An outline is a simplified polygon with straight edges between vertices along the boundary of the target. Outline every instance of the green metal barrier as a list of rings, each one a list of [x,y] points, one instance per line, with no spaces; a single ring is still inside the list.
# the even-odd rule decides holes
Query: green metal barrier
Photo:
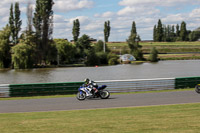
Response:
[[[11,97],[32,96],[49,95],[69,94],[73,94],[77,93],[78,89],[83,83],[84,82],[66,82],[64,83],[47,83],[29,84],[14,84],[10,85],[10,95]]]
[[[176,78],[175,81],[175,89],[192,88],[196,88],[194,87],[198,84],[200,84],[200,77],[186,77],[184,78]]]

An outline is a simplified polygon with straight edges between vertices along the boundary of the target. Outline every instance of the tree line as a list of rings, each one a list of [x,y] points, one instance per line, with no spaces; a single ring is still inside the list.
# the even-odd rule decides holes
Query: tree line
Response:
[[[156,42],[167,42],[184,41],[197,41],[200,37],[200,32],[198,31],[193,31],[187,30],[186,22],[183,21],[179,27],[179,25],[178,23],[175,27],[175,25],[166,25],[162,24],[161,20],[159,18],[158,23],[158,24],[154,26],[153,33],[153,40]]]
[[[30,3],[28,4],[27,9],[27,26],[25,31],[20,32],[21,30],[22,21],[20,18],[21,12],[19,8],[19,3],[11,4],[10,9],[10,14],[8,23],[0,32],[0,68],[10,68],[8,67],[24,69],[28,68],[39,67],[50,65],[67,64],[80,62],[81,63],[85,63],[86,65],[111,64],[115,63],[114,58],[116,61],[116,56],[111,53],[104,42],[100,40],[95,46],[93,46],[88,35],[84,34],[79,39],[80,29],[80,23],[78,19],[74,20],[73,25],[72,31],[74,42],[73,44],[64,39],[53,39],[52,35],[53,31],[53,15],[54,13],[52,9],[54,4],[53,0],[36,0],[36,5],[34,11]],[[110,21],[106,21],[104,30],[105,40],[107,42],[110,35],[110,31],[111,29],[110,25]],[[111,59],[112,61],[108,61]]]
[[[52,65],[67,64],[83,63],[87,65],[117,64],[119,60],[119,56],[111,52],[108,48],[106,44],[109,40],[110,33],[111,27],[110,21],[105,21],[104,26],[103,35],[104,33],[104,41],[100,40],[95,44],[92,44],[90,40],[90,36],[83,34],[80,38],[80,24],[79,19],[74,20],[72,30],[74,44],[64,39],[53,39],[53,7],[54,3],[53,0],[36,0],[36,5],[34,10],[29,2],[27,6],[27,26],[25,31],[21,31],[22,20],[20,18],[21,12],[19,8],[19,3],[11,4],[10,9],[10,13],[8,23],[0,32],[0,68],[18,68],[22,69]],[[175,32],[175,26],[170,25],[166,26],[162,24],[161,20],[159,20],[157,25],[154,26],[154,32],[153,37],[154,41],[179,41],[196,40],[200,35],[195,32],[191,32],[186,29],[186,23],[182,21],[180,29],[178,24]],[[138,42],[142,40],[136,30],[136,25],[135,21],[133,21],[131,30],[127,40],[126,40],[130,49],[130,54],[134,55],[137,60],[145,60],[142,51],[142,47]],[[157,55],[158,51],[153,47],[149,61],[157,61]]]

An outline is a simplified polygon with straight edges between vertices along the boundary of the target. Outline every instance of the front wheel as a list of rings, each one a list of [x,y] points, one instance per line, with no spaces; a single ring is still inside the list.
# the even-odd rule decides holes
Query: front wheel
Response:
[[[81,100],[85,100],[86,98],[86,93],[82,92],[78,92],[76,98],[81,101]]]
[[[106,90],[102,90],[104,91],[100,91],[99,94],[101,98],[101,99],[105,99],[109,98],[110,94],[110,92]]]
[[[200,94],[200,85],[196,85],[195,90],[196,92]]]

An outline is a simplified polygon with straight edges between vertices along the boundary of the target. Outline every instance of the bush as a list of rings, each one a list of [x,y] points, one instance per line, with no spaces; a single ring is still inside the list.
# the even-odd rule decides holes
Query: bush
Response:
[[[93,66],[101,64],[100,63],[98,56],[96,55],[94,50],[92,49],[90,49],[87,53],[87,59],[85,63],[87,66]]]
[[[94,46],[96,52],[103,52],[104,50],[104,42],[101,40],[99,40]],[[106,50],[106,52],[110,52],[109,47],[108,49],[107,44],[105,44]]]
[[[105,65],[108,64],[107,53],[102,52],[98,52],[97,55],[99,59],[100,63],[101,64]]]
[[[34,53],[30,45],[29,45],[22,43],[20,44],[18,44],[13,47],[12,48],[12,63],[14,64],[14,68],[21,69],[25,69],[34,67],[33,66],[33,53]]]
[[[118,60],[119,58],[120,57],[115,54],[109,53],[107,57],[108,61],[108,64],[111,65],[115,65],[119,63]]]
[[[109,65],[115,65],[119,64],[117,59],[115,58],[110,58],[108,62]]]
[[[158,60],[158,52],[154,46],[151,50],[150,56],[149,57],[149,61],[153,62],[157,62]]]

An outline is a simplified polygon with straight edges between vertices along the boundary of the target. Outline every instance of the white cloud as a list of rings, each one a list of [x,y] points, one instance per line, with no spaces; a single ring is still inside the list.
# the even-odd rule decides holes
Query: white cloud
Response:
[[[141,5],[145,6],[149,6],[153,7],[158,6],[177,6],[191,4],[196,4],[200,3],[200,1],[198,0],[123,0],[119,2],[119,5],[124,6],[141,6]]]
[[[55,11],[63,12],[67,12],[75,10],[79,10],[88,8],[92,8],[94,4],[94,2],[90,0],[56,0],[55,3],[54,7]]]
[[[200,8],[196,8],[198,9],[194,9],[189,15],[189,17],[200,18]]]

